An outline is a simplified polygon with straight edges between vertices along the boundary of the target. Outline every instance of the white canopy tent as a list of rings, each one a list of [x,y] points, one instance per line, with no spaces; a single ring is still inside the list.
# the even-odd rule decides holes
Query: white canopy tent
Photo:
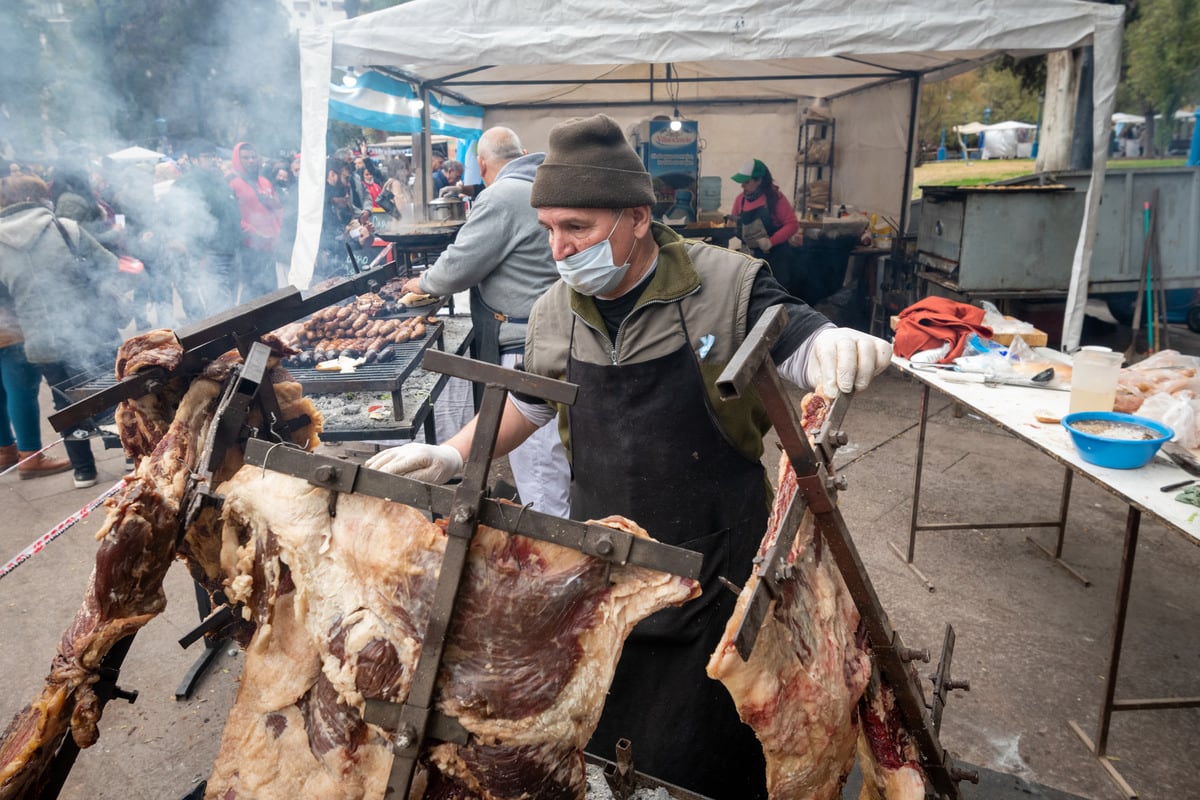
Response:
[[[705,139],[727,132],[741,151],[756,150],[756,133],[746,122],[757,108],[791,104],[794,119],[804,104],[821,103],[838,119],[839,185],[877,203],[882,191],[903,215],[909,193],[920,85],[969,70],[1004,53],[1020,56],[1094,45],[1094,168],[1085,217],[1074,258],[1063,343],[1078,344],[1114,95],[1119,76],[1122,8],[1077,0],[987,0],[966,5],[940,6],[916,0],[896,0],[886,5],[866,0],[742,0],[720,7],[698,0],[667,0],[652,4],[600,4],[584,0],[414,0],[409,3],[300,34],[304,122],[299,228],[290,275],[297,286],[309,283],[320,230],[325,141],[332,67],[371,67],[410,82],[420,97],[430,92],[485,108],[485,126],[499,119],[541,117],[543,132],[557,119],[613,108],[712,113],[714,122]],[[522,130],[528,147],[540,143]]]
[[[162,153],[139,146],[133,146],[108,154],[104,157],[115,162],[129,163],[132,162],[156,162],[165,157]]]
[[[952,128],[958,135],[959,142],[965,152],[966,146],[962,136],[983,134],[984,138],[980,150],[982,159],[1020,157],[1021,143],[1028,144],[1030,134],[1026,133],[1036,130],[1037,125],[1012,120],[991,124],[972,122]]]

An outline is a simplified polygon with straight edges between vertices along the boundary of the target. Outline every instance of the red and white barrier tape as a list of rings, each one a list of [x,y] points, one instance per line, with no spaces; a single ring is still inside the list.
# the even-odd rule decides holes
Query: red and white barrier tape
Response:
[[[127,483],[123,479],[118,481],[110,488],[79,510],[68,517],[40,537],[14,557],[6,562],[0,570],[0,579],[5,577],[23,563],[43,550],[48,543],[52,541],[78,522],[86,518],[90,513],[107,499],[117,493]]]
[[[19,468],[20,465],[35,458],[56,445],[64,441],[61,437],[55,441],[14,464],[0,472],[0,478]]]

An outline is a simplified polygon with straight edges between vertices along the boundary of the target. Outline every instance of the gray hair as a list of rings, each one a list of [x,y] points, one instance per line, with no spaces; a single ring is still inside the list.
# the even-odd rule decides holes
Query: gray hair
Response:
[[[507,127],[497,126],[488,129],[481,137],[477,146],[477,153],[479,158],[485,161],[509,161],[524,155],[524,150],[516,133]]]

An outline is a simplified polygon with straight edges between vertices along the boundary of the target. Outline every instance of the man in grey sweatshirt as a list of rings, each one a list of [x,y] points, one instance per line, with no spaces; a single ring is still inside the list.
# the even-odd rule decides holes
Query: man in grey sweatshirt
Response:
[[[534,303],[559,277],[546,233],[529,201],[535,171],[544,159],[544,153],[526,154],[516,133],[505,127],[492,127],[483,133],[477,147],[481,178],[486,187],[474,201],[468,218],[454,241],[427,271],[405,283],[404,290],[443,296],[470,289],[474,337],[472,357],[511,368],[520,361],[524,351],[527,318]],[[568,517],[570,475],[563,446],[554,426],[545,426],[508,456],[522,502],[531,503],[537,511]]]

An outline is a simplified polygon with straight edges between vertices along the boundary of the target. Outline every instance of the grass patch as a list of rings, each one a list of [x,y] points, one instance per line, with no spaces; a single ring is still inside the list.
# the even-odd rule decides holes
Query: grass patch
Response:
[[[975,160],[966,162],[960,159],[937,162],[928,162],[917,167],[914,171],[912,199],[919,199],[921,195],[920,185],[940,186],[977,186],[1031,174],[1035,171],[1035,160],[1029,159]],[[1109,170],[1160,167],[1178,167],[1186,165],[1186,158],[1171,158],[1167,159],[1111,159],[1106,164]]]
[[[1179,158],[1149,159],[1110,159],[1107,163],[1107,169],[1117,169],[1146,168],[1157,167],[1181,167],[1186,165],[1186,158]]]

